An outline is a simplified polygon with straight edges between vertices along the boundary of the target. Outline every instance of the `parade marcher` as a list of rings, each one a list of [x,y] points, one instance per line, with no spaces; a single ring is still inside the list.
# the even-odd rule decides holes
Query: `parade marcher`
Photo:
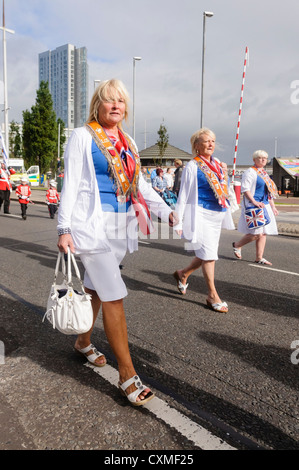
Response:
[[[46,194],[46,202],[48,206],[49,214],[51,219],[54,219],[55,215],[57,211],[58,205],[60,198],[59,194],[57,191],[56,186],[57,186],[55,181],[51,180],[50,182],[50,186]]]
[[[128,93],[121,81],[113,79],[101,82],[95,91],[91,100],[89,117],[85,126],[74,130],[69,140],[64,157],[65,171],[58,216],[58,246],[60,251],[66,253],[68,249],[79,255],[85,268],[84,283],[85,289],[91,295],[95,322],[101,305],[105,332],[118,364],[120,391],[125,395],[131,404],[137,406],[144,404],[154,397],[151,390],[142,384],[136,373],[129,350],[127,330],[123,301],[128,292],[121,276],[119,266],[127,251],[132,252],[138,248],[138,224],[143,233],[151,233],[151,223],[149,209],[164,221],[173,226],[176,222],[175,215],[141,175],[140,161],[135,142],[122,130],[122,121],[128,117]],[[92,329],[87,333],[78,336],[74,347],[98,368],[106,365],[106,357],[91,344]]]
[[[267,235],[277,235],[278,233],[275,216],[279,214],[274,204],[274,199],[278,197],[278,192],[275,184],[264,168],[268,160],[268,153],[262,150],[256,150],[253,155],[254,165],[246,170],[242,176],[241,191],[243,195],[241,209],[242,209],[238,225],[238,230],[245,235],[237,242],[233,242],[233,251],[236,258],[241,259],[241,247],[255,240],[256,248],[256,255],[255,262],[264,265],[273,265],[263,257],[265,248]],[[267,212],[270,219],[270,223],[261,227],[253,228],[248,228],[246,221],[245,210],[253,206],[261,208],[266,207]]]
[[[28,179],[22,176],[21,180],[21,184],[17,187],[16,192],[16,194],[18,197],[21,208],[21,214],[23,219],[26,220],[27,216],[27,211],[28,203],[32,201],[30,201],[31,191],[30,187],[28,183]]]
[[[176,209],[180,222],[176,229],[179,235],[190,241],[187,245],[187,250],[193,250],[196,255],[188,266],[182,269],[175,271],[174,275],[180,294],[186,294],[188,277],[197,269],[202,268],[208,292],[206,301],[209,308],[215,311],[224,313],[228,312],[228,304],[221,300],[215,286],[214,278],[215,262],[218,258],[218,250],[221,228],[235,229],[229,205],[228,180],[226,169],[226,164],[220,163],[213,155],[215,147],[215,134],[207,128],[203,128],[192,135],[191,140],[193,158],[186,166],[183,171]]]
[[[1,161],[0,170],[0,211],[3,203],[4,209],[4,213],[6,214],[10,214],[9,207],[10,209],[10,194],[12,189],[10,181],[10,175],[11,175],[15,174],[15,170],[13,168],[7,169],[4,163],[2,162]]]

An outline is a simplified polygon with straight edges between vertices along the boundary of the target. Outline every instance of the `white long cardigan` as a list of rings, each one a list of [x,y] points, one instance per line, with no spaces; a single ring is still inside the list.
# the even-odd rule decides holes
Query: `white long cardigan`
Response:
[[[201,221],[199,216],[198,207],[198,189],[197,176],[198,164],[192,159],[183,170],[179,195],[176,208],[180,223],[174,228],[177,230],[182,228],[184,238],[188,240],[192,243],[197,243],[200,241],[198,237],[202,230],[200,226]],[[229,230],[234,230],[235,228],[230,209],[228,208],[225,214],[221,227]]]
[[[111,251],[105,231],[103,213],[92,156],[92,137],[85,127],[81,127],[74,130],[69,140],[64,156],[65,173],[58,215],[58,229],[70,228],[77,255],[82,253],[105,252]],[[171,209],[143,178],[140,173],[139,182],[139,188],[150,210],[164,221],[168,222]],[[131,253],[138,249],[138,225],[134,209],[131,205],[128,215],[128,225],[130,225],[130,238],[128,238],[128,248]]]

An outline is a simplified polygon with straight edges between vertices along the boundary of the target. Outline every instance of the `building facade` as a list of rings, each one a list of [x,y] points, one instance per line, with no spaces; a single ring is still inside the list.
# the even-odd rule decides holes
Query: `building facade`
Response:
[[[279,190],[281,194],[287,194],[291,193],[295,196],[299,196],[299,157],[282,157],[278,158],[273,158],[273,179]]]
[[[42,81],[48,82],[53,101],[53,105],[57,118],[61,118],[64,122],[66,128],[71,129],[82,126],[86,122],[88,111],[88,76],[87,49],[84,47],[78,49],[73,45],[67,44],[57,48],[51,52],[50,50],[39,54],[39,83]]]

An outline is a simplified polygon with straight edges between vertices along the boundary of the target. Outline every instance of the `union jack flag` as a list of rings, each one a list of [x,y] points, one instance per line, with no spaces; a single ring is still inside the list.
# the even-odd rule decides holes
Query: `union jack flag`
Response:
[[[249,229],[253,229],[261,227],[270,223],[270,219],[267,211],[265,207],[264,208],[260,208],[254,207],[255,208],[250,208],[246,209],[245,214],[246,222]]]

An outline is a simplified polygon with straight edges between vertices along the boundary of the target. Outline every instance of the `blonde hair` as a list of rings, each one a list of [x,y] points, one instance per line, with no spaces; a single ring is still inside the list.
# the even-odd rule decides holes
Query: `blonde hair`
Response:
[[[92,97],[89,110],[89,115],[87,121],[87,123],[94,121],[98,122],[98,110],[101,103],[109,101],[113,101],[121,97],[125,103],[125,110],[124,119],[127,120],[128,118],[128,113],[129,95],[124,85],[120,80],[116,79],[112,79],[101,82],[96,89]],[[118,123],[119,127],[121,128],[121,123]]]
[[[267,158],[268,160],[268,153],[266,151],[262,150],[258,150],[254,152],[252,156],[253,161],[259,157]]]
[[[174,163],[176,163],[180,166],[182,166],[182,160],[180,159],[176,159],[175,158]]]
[[[196,150],[195,148],[197,144],[202,137],[203,135],[207,135],[211,136],[214,140],[216,140],[216,136],[214,132],[207,128],[201,128],[192,135],[190,140],[191,144],[192,154],[195,155],[196,155]]]

